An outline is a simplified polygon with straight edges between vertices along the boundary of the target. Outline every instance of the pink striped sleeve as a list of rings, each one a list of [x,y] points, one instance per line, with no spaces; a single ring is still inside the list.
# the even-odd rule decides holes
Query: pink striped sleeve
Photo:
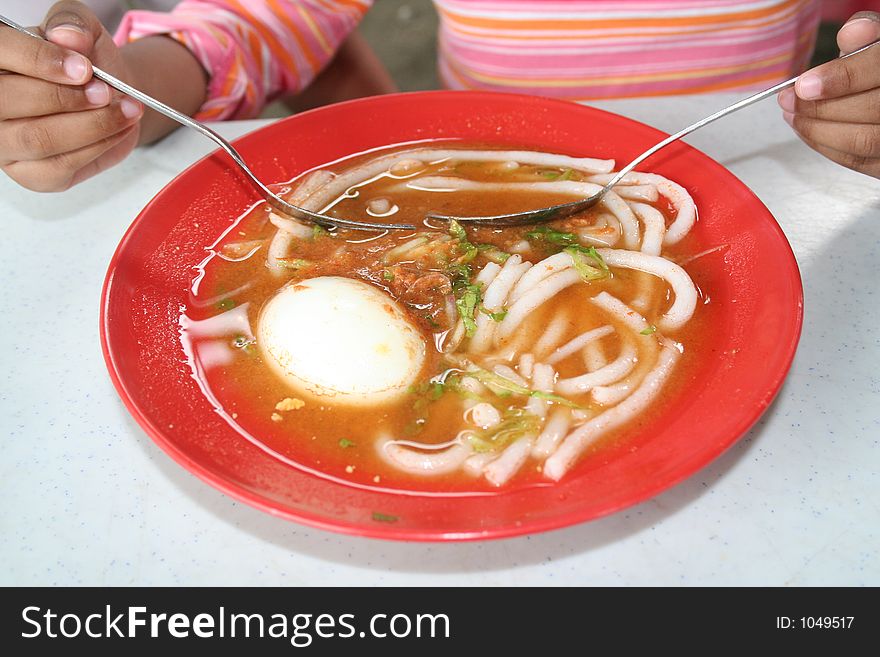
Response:
[[[184,0],[169,13],[133,11],[126,14],[114,38],[119,45],[148,36],[166,35],[180,42],[190,50],[208,73],[210,78],[206,101],[195,117],[201,120],[243,119],[257,116],[266,103],[279,96],[298,92],[307,86],[334,55],[337,49],[358,23],[373,0]]]

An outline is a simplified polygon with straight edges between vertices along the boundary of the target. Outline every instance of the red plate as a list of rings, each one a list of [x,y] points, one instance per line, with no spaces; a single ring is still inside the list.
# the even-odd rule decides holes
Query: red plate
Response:
[[[701,364],[695,367],[688,390],[679,392],[639,434],[584,460],[557,485],[516,489],[486,496],[420,495],[366,490],[332,482],[282,463],[240,436],[213,411],[187,366],[178,335],[178,318],[197,265],[219,233],[256,200],[254,192],[223,155],[208,156],[185,171],[157,195],[133,223],[111,260],[103,291],[101,325],[103,351],[113,382],[129,411],[154,441],[183,467],[229,495],[272,514],[309,525],[351,534],[402,540],[465,540],[504,537],[553,529],[603,516],[644,500],[686,478],[726,450],[749,429],[774,398],[792,361],[802,325],[802,289],[797,265],[783,233],[763,204],[725,168],[680,141],[653,158],[647,168],[681,183],[692,193],[701,214],[693,236],[700,245],[728,244],[726,251],[701,259],[698,281],[711,295],[714,319]],[[529,145],[537,149],[574,155],[612,158],[624,163],[666,135],[654,129],[610,113],[565,102],[535,97],[471,92],[428,92],[371,98],[318,109],[276,123],[238,140],[237,147],[263,181],[286,181],[306,169],[365,150],[396,143],[436,138]]]

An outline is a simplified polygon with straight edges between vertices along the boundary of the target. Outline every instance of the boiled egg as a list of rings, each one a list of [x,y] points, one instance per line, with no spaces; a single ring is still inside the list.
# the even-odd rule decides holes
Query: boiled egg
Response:
[[[315,394],[330,403],[354,405],[374,405],[392,401],[416,382],[426,359],[426,340],[420,331],[414,327],[398,304],[380,289],[358,280],[332,276],[322,276],[289,284],[277,292],[262,309],[257,326],[257,342],[268,365],[295,390]]]

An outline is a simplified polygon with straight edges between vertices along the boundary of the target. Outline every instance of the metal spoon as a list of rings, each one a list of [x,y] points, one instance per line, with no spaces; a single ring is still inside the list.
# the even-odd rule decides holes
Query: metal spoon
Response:
[[[590,208],[600,201],[608,191],[621,181],[623,177],[642,162],[661,149],[694,131],[738,110],[764,99],[786,88],[794,85],[800,76],[796,76],[737,102],[712,114],[668,137],[642,153],[619,171],[604,187],[591,196],[581,200],[540,209],[501,215],[461,217],[431,213],[427,215],[428,219],[476,223],[481,225],[510,226],[536,224],[566,218]],[[877,44],[880,39],[841,57],[843,59],[860,53]]]
[[[343,228],[355,230],[416,230],[416,226],[409,224],[398,224],[356,221],[319,214],[289,203],[273,192],[252,172],[236,149],[228,141],[206,125],[181,113],[143,92],[129,85],[97,67],[92,66],[94,77],[123,93],[132,97],[155,110],[176,121],[197,131],[215,142],[228,154],[265,198],[272,207],[284,214],[328,228]],[[0,22],[24,34],[39,39],[44,38],[28,30],[0,14]]]

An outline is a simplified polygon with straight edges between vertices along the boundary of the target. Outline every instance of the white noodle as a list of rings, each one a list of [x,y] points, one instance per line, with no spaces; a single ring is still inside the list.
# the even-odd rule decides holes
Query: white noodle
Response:
[[[290,217],[286,217],[278,214],[273,211],[269,211],[269,221],[280,231],[286,232],[291,236],[300,239],[307,239],[311,237],[313,233],[313,229],[297,220]]]
[[[312,228],[294,219],[283,217],[270,211],[269,219],[278,229],[267,250],[267,265],[275,275],[281,274],[285,269],[279,259],[286,257],[290,250],[291,245],[295,239],[308,239],[312,234]],[[316,170],[304,176],[298,187],[289,194],[287,200],[292,204],[313,211],[317,210],[320,200],[311,202],[318,192],[335,178],[335,174],[325,170]]]
[[[249,303],[244,303],[234,308],[203,320],[193,320],[184,315],[180,316],[180,326],[191,337],[217,337],[240,334],[246,336],[249,340],[253,340],[254,336],[251,330],[248,314]]]
[[[532,456],[540,459],[544,459],[554,452],[558,445],[565,436],[571,424],[572,416],[570,409],[560,407],[555,409],[550,415],[541,434],[539,435],[535,444],[532,449]]]
[[[623,345],[617,358],[607,365],[595,371],[565,379],[560,379],[556,384],[556,392],[563,395],[570,395],[587,392],[597,385],[605,385],[616,382],[628,374],[634,367],[638,359],[638,353],[636,348],[631,342],[627,341]]]
[[[549,364],[554,364],[573,354],[582,349],[591,342],[602,338],[613,333],[614,329],[609,325],[605,325],[585,332],[555,350],[545,361]]]
[[[544,463],[543,472],[548,478],[558,481],[570,468],[588,446],[610,430],[622,425],[646,409],[653,400],[667,379],[679,357],[680,353],[670,341],[664,341],[657,364],[649,373],[635,392],[619,404],[586,422],[566,437],[558,449]]]
[[[665,279],[672,288],[675,298],[674,302],[658,322],[658,328],[667,331],[674,331],[684,325],[691,317],[696,307],[698,295],[695,287],[686,271],[670,261],[658,256],[652,256],[639,252],[605,248],[597,250],[607,264],[612,267],[621,267],[643,271]]]
[[[642,242],[640,250],[644,253],[655,256],[660,256],[662,244],[666,229],[664,217],[660,211],[653,207],[644,203],[637,203],[633,202],[630,206],[636,216],[641,222],[644,227]]]
[[[620,185],[614,187],[615,192],[622,198],[628,201],[633,201],[656,202],[660,196],[656,186],[652,184],[645,184],[643,185]]]
[[[692,228],[696,220],[696,208],[692,198],[683,187],[657,174],[638,172],[632,172],[625,175],[620,184],[651,184],[655,185],[659,193],[666,197],[676,209],[676,218],[665,233],[664,244],[671,245],[681,240]],[[589,181],[601,185],[607,184],[615,174],[600,174],[590,177]]]
[[[531,268],[531,263],[523,262],[520,255],[516,254],[508,258],[501,270],[486,290],[483,301],[485,307],[492,312],[499,312],[507,300],[511,290],[516,284],[523,274]]]
[[[465,415],[465,419],[471,421],[471,423],[483,429],[487,429],[500,423],[502,419],[499,411],[493,406],[486,402],[481,402],[476,404],[466,411]]]
[[[403,187],[407,187],[429,191],[479,191],[489,194],[497,194],[507,192],[540,192],[561,194],[585,198],[600,191],[601,187],[595,184],[572,181],[514,183],[488,183],[460,178],[441,176],[428,176],[418,179],[418,187],[413,187],[414,183],[407,183],[394,191],[402,191]],[[639,222],[625,201],[615,191],[608,191],[599,203],[619,220],[622,229],[624,244],[629,249],[637,249],[639,242]]]
[[[527,379],[531,379],[535,362],[534,355],[530,353],[523,353],[520,357],[518,366],[518,370],[521,375]]]
[[[530,436],[524,436],[510,445],[495,459],[483,468],[484,475],[489,482],[495,486],[500,487],[510,479],[524,464],[530,453],[534,438]]]
[[[463,468],[466,473],[473,476],[478,476],[482,474],[486,465],[497,458],[497,454],[490,452],[483,452],[473,454],[466,459],[463,465]]]
[[[493,262],[489,262],[482,269],[475,279],[475,284],[480,285],[484,290],[490,285],[501,269],[499,265]]]
[[[536,363],[533,369],[532,389],[542,392],[549,393],[553,392],[556,375],[556,373],[553,367],[542,363]],[[526,411],[531,414],[542,419],[546,417],[548,408],[548,401],[537,397],[530,397],[527,402],[526,407]]]
[[[474,378],[469,376],[463,376],[459,383],[459,387],[474,397],[484,397],[488,395],[489,391],[481,382]],[[465,398],[462,403],[466,410],[480,403],[478,399],[470,398]]]
[[[625,378],[618,382],[608,386],[597,386],[591,390],[592,399],[596,402],[605,406],[610,406],[619,403],[631,393],[634,388],[634,380],[640,378],[634,375]]]
[[[379,440],[377,444],[379,455],[387,462],[399,469],[410,473],[424,475],[435,475],[448,473],[457,470],[471,453],[471,448],[466,445],[456,442],[440,450],[432,449],[432,446],[418,444],[419,449],[411,449],[409,441]]]
[[[429,238],[425,236],[417,236],[387,251],[383,256],[383,262],[388,263],[395,263],[403,259],[411,251],[428,243]]]
[[[606,365],[607,360],[600,340],[588,342],[584,348],[583,355],[585,365],[590,372],[595,371]]]
[[[600,206],[603,206],[611,212],[619,222],[621,227],[624,246],[629,249],[634,249],[638,247],[640,238],[639,231],[639,222],[627,203],[618,195],[613,191],[608,191],[600,202]]]
[[[496,331],[496,336],[502,340],[508,338],[524,320],[530,314],[544,303],[561,291],[581,280],[580,275],[573,269],[567,269],[553,274],[536,285],[526,293],[509,308],[508,313],[500,324]]]
[[[545,328],[541,336],[535,344],[533,350],[536,357],[542,359],[561,342],[570,325],[570,321],[569,314],[564,310],[557,313]]]
[[[568,268],[572,266],[572,261],[569,254],[563,252],[547,257],[534,265],[526,272],[525,272],[509,294],[508,303],[512,304],[519,300],[522,296],[540,282],[554,273]]]
[[[525,387],[529,386],[528,382],[507,365],[499,364],[493,367],[494,373],[515,383],[520,386]]]
[[[520,255],[512,255],[484,290],[483,305],[488,311],[496,313],[501,311],[512,288],[523,274],[531,267],[530,263],[523,263]],[[488,350],[491,346],[498,323],[485,313],[480,312],[476,318],[476,329],[470,341],[468,348],[472,353],[480,353]]]

